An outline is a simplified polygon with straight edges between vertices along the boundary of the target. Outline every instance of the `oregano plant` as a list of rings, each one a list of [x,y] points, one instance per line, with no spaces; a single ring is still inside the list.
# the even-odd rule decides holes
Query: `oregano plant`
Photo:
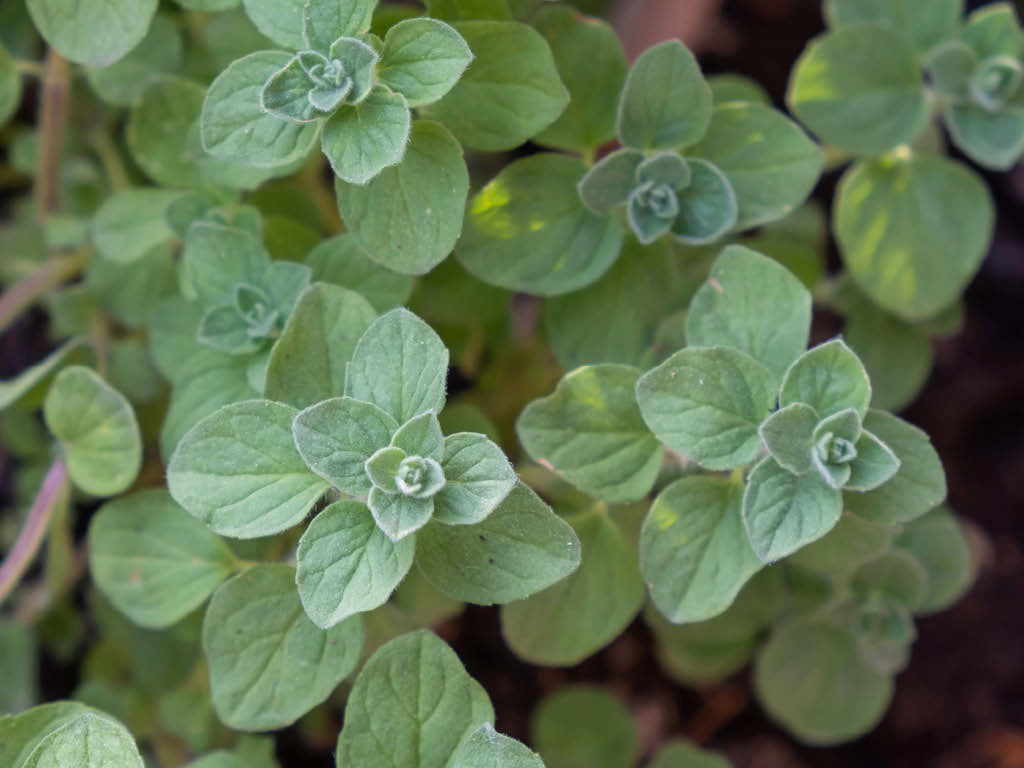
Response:
[[[116,0],[0,2],[0,363],[0,767],[201,768],[724,768],[783,738],[816,748],[858,739],[883,722],[918,639],[942,628],[917,619],[944,611],[966,594],[989,550],[983,534],[951,509],[973,467],[944,468],[949,441],[929,438],[925,411],[905,410],[929,384],[937,342],[961,334],[971,298],[964,293],[992,244],[997,214],[990,184],[1024,153],[1024,32],[1010,3],[966,7],[962,0],[827,0],[820,32],[793,63],[786,94],[700,57],[666,28],[646,50],[627,50],[600,2],[521,0]]]

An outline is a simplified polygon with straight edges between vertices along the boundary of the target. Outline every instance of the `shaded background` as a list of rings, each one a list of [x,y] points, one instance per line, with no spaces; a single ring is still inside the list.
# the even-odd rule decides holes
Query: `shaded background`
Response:
[[[539,699],[569,681],[587,681],[606,685],[627,703],[637,721],[645,751],[668,738],[682,735],[728,754],[739,768],[938,766],[942,768],[1024,768],[1024,601],[1017,595],[1024,576],[1024,346],[1021,336],[1024,308],[1024,166],[1005,174],[984,173],[998,205],[997,229],[992,249],[966,295],[965,330],[954,338],[937,342],[935,370],[922,394],[904,416],[930,433],[947,469],[950,505],[975,526],[981,573],[973,590],[951,610],[918,622],[919,635],[909,667],[898,677],[895,701],[878,729],[850,745],[814,750],[796,743],[764,716],[751,697],[747,672],[700,693],[678,686],[663,676],[652,658],[652,638],[639,620],[608,648],[572,670],[541,669],[519,662],[501,641],[497,609],[472,608],[439,629],[492,697],[501,731],[525,740],[529,716]],[[699,54],[705,73],[738,72],[760,81],[781,107],[789,69],[809,39],[822,29],[819,0],[621,0],[610,8],[601,0],[579,0],[581,8],[613,17],[631,57],[659,40],[679,36]],[[0,336],[0,377],[7,378],[42,357],[46,350],[45,317],[35,310]],[[292,728],[278,736],[284,766],[334,766],[329,748],[312,755]],[[41,691],[46,700],[68,696],[78,680],[74,668],[43,657]],[[815,193],[827,206],[838,174],[830,173]],[[10,479],[0,452],[0,484]],[[819,316],[820,328],[834,328],[834,318]]]

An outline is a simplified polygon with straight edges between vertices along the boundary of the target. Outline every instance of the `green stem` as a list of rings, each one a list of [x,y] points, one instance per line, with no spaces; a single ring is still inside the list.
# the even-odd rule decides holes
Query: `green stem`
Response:
[[[104,130],[98,130],[92,133],[90,142],[106,173],[111,186],[115,191],[130,186],[130,181],[120,155],[110,135]]]
[[[13,285],[0,296],[0,332],[4,331],[20,314],[35,303],[38,299],[80,272],[85,266],[87,262],[86,252],[77,252],[72,255],[52,258],[26,277]]]
[[[43,481],[29,514],[17,539],[0,566],[0,603],[4,600],[13,590],[36,555],[47,530],[52,517],[59,504],[66,499],[70,489],[68,472],[63,458],[57,458],[50,467]]]
[[[59,174],[68,112],[69,88],[68,63],[51,48],[46,59],[41,88],[39,115],[39,138],[35,195],[37,219],[41,222],[51,213],[57,209],[59,204]]]

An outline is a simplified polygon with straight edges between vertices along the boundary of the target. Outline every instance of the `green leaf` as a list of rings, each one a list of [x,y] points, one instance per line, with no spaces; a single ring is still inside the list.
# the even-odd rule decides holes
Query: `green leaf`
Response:
[[[725,478],[710,476],[692,476],[673,482],[657,496],[644,522],[639,545],[640,567],[656,607],[673,623],[701,622],[722,613],[733,601],[741,588],[762,566],[748,542],[741,513],[742,486]]]
[[[730,768],[731,764],[727,759],[717,753],[704,750],[685,742],[672,742],[660,748],[649,768]]]
[[[591,152],[615,137],[615,124],[618,95],[626,78],[627,66],[625,52],[614,29],[603,20],[580,15],[574,8],[557,6],[542,9],[532,22],[551,47],[559,74],[571,97],[568,107],[558,119],[535,137],[535,142],[551,147],[573,151]]]
[[[623,241],[621,228],[615,219],[599,217],[583,206],[575,186],[586,169],[581,160],[561,154],[541,153],[517,160],[508,165],[471,200],[465,229],[456,254],[461,264],[480,280],[509,289],[549,296],[571,292],[592,283],[607,271],[618,255]]]
[[[856,444],[857,456],[850,464],[851,475],[844,485],[844,489],[854,491],[869,491],[881,486],[895,475],[900,466],[900,461],[889,447],[868,431],[864,431]]]
[[[69,702],[56,702],[31,709],[19,715],[0,719],[0,737],[14,742],[11,751],[11,768],[55,768],[72,764],[78,768],[145,768],[133,735],[119,721],[99,710]]]
[[[339,395],[344,391],[345,369],[361,336],[376,318],[376,312],[362,296],[348,289],[324,283],[315,283],[303,293],[270,354],[264,391],[267,398],[302,408]]]
[[[49,430],[61,443],[71,480],[83,491],[96,496],[111,496],[126,490],[136,478],[142,463],[142,440],[135,414],[126,398],[108,384],[92,369],[81,366],[70,366],[57,374],[47,394],[44,404],[44,418]]]
[[[753,551],[762,562],[769,563],[779,560],[827,534],[837,523],[843,510],[843,498],[840,492],[830,487],[815,472],[797,476],[782,468],[770,457],[766,457],[754,469],[748,477],[742,505],[743,520]]]
[[[514,19],[508,0],[424,0],[429,16],[447,20],[474,19]],[[512,0],[513,4],[517,0]]]
[[[367,507],[357,501],[339,501],[331,505],[316,516],[299,541],[296,557],[297,565],[296,583],[305,612],[317,626],[327,629],[353,615],[375,609],[385,603],[411,567],[415,548],[414,538],[410,537],[394,543],[377,526]]]
[[[1005,171],[1013,167],[1019,160],[1024,147],[1024,101],[1018,96],[997,113],[973,104],[952,104],[947,107],[944,115],[953,143],[978,164],[991,169]]]
[[[302,31],[303,9],[307,0],[243,0],[245,13],[261,33],[283,47],[296,50],[306,48],[306,41]]]
[[[287,165],[306,157],[312,149],[320,128],[317,123],[298,124],[283,120],[263,111],[259,94],[267,80],[287,65],[292,57],[283,51],[258,51],[235,61],[214,80],[207,93],[200,117],[200,136],[203,150],[219,158],[238,161],[253,167],[270,168]]]
[[[338,178],[350,184],[364,185],[387,167],[396,165],[402,161],[410,137],[411,115],[404,96],[377,85],[364,101],[355,106],[343,105],[325,124],[322,136],[322,148]]]
[[[440,460],[446,481],[445,486],[433,497],[434,507],[433,519],[451,525],[472,525],[485,520],[509,494],[517,482],[515,471],[500,448],[483,434],[461,432],[444,437],[444,453]]]
[[[926,433],[897,417],[882,411],[869,410],[864,420],[864,427],[888,446],[901,462],[898,471],[886,482],[872,491],[844,493],[844,505],[847,510],[869,520],[886,523],[905,523],[919,517],[942,502],[946,496],[946,481],[941,462]]]
[[[775,404],[775,383],[773,375],[757,361],[740,351],[722,347],[682,349],[652,370],[641,376],[636,385],[636,397],[644,420],[655,435],[672,450],[695,461],[706,469],[719,470],[730,469],[753,461],[761,447],[758,427]]]
[[[848,408],[854,408],[862,418],[867,411],[871,396],[871,385],[862,363],[842,339],[837,338],[812,348],[799,357],[787,370],[780,389],[779,406],[784,407],[797,402],[809,405],[823,419]]]
[[[404,309],[395,309],[379,317],[361,337],[348,367],[346,395],[375,405],[393,417],[400,425],[426,411],[440,412],[444,405],[449,356],[447,348],[434,331],[414,314]]]
[[[452,250],[461,232],[469,179],[461,147],[445,128],[435,123],[416,121],[412,128],[410,142],[400,163],[385,169],[364,186],[336,183],[338,206],[349,232],[355,236],[366,255],[383,266],[403,274],[424,274],[441,262]]]
[[[386,35],[377,74],[383,84],[405,97],[409,105],[414,107],[438,101],[453,88],[473,59],[473,54],[466,42],[453,27],[436,19],[420,17],[402,21],[390,28]]]
[[[661,149],[676,149],[696,143],[705,135],[711,118],[712,108],[711,90],[701,73],[698,63],[690,51],[679,40],[670,40],[649,48],[636,59],[625,81],[618,108],[617,133],[625,146],[642,150]]]
[[[821,619],[809,619],[788,624],[774,632],[758,657],[754,672],[755,692],[768,713],[802,741],[815,745],[830,745],[849,740],[869,731],[880,721],[891,699],[893,686],[891,677],[876,672],[861,660],[855,637],[847,630]]]
[[[214,594],[203,622],[202,645],[209,664],[212,699],[219,718],[228,726],[237,730],[261,731],[286,727],[326,699],[343,679],[351,673],[359,660],[363,639],[362,619],[354,617],[326,631],[318,628],[306,617],[295,588],[295,569],[281,564],[259,564],[226,582]]]
[[[636,731],[629,712],[617,698],[603,689],[593,685],[576,685],[563,688],[543,699],[534,714],[530,726],[531,739],[549,768],[630,768],[634,765],[638,748]]]
[[[372,404],[348,397],[339,397],[320,402],[307,408],[296,415],[291,425],[295,447],[307,467],[332,485],[349,494],[364,496],[371,490],[371,482],[364,467],[366,461],[379,449],[386,446],[399,425],[391,416]]]
[[[862,565],[851,575],[850,586],[854,594],[869,599],[880,594],[896,599],[907,609],[914,610],[923,601],[928,589],[928,576],[923,567],[912,554],[899,549],[894,549]]]
[[[168,16],[160,14],[155,16],[146,36],[138,46],[115,64],[105,67],[90,69],[85,74],[90,87],[103,101],[115,106],[130,106],[138,102],[154,74],[174,74],[183,67],[183,43],[177,26]],[[0,116],[4,110],[0,108]]]
[[[577,187],[581,200],[588,209],[597,214],[604,216],[609,214],[617,207],[626,203],[637,182],[636,175],[637,170],[644,161],[643,152],[627,148],[621,148],[607,155],[589,169],[578,183]]]
[[[201,169],[185,151],[190,128],[201,109],[205,92],[201,85],[181,78],[165,76],[150,82],[142,93],[139,102],[133,107],[126,131],[127,144],[133,158],[147,175],[159,184],[171,187],[197,186],[202,180]]]
[[[830,26],[835,27],[866,22],[879,22],[904,35],[913,43],[921,54],[925,54],[938,44],[955,37],[964,11],[964,0],[828,0],[824,5],[824,14]]]
[[[532,402],[522,412],[517,421],[516,429],[523,446],[534,460],[552,468],[568,481],[586,492],[611,503],[632,501],[646,496],[650,491],[661,467],[664,449],[643,422],[634,391],[641,370],[627,366],[605,364],[579,368],[564,377],[550,396]]]
[[[35,405],[42,400],[54,376],[66,365],[76,362],[87,362],[91,354],[84,338],[79,337],[70,340],[59,347],[38,363],[26,369],[14,377],[0,382],[0,412],[21,401],[26,405]]]
[[[318,84],[306,70],[312,66],[308,62],[316,59],[316,66],[322,67],[327,64],[327,59],[313,52],[304,52],[291,58],[287,65],[267,80],[260,92],[260,105],[268,113],[283,120],[302,123],[315,121],[334,110],[320,109],[318,104],[314,104],[312,93],[318,88]],[[353,84],[349,81],[350,91]]]
[[[697,346],[728,346],[747,353],[781,378],[791,363],[805,350],[810,333],[811,307],[811,293],[786,269],[773,260],[742,246],[732,245],[726,248],[714,262],[708,280],[697,292],[691,301],[687,318],[686,333],[688,343]]]
[[[914,608],[916,614],[929,614],[944,610],[960,599],[972,585],[976,574],[976,564],[962,526],[948,508],[940,507],[909,523],[896,540],[895,545],[900,550],[909,552],[923,568],[927,575],[927,592]]]
[[[764,445],[777,463],[791,473],[801,475],[810,471],[815,429],[819,421],[818,413],[810,406],[796,401],[784,407],[774,413],[760,425],[759,432]]]
[[[308,255],[305,262],[313,269],[313,279],[337,285],[357,292],[367,299],[376,311],[383,312],[406,303],[412,291],[413,278],[393,272],[371,260],[360,248],[357,240],[352,234],[343,234],[321,241]]]
[[[745,76],[731,73],[709,75],[706,79],[712,91],[713,104],[717,106],[737,101],[770,105],[772,101],[771,97],[760,83],[753,79]]]
[[[34,628],[11,620],[2,620],[0,624],[0,675],[5,681],[5,688],[0,694],[0,718],[4,715],[22,712],[30,707],[39,697],[37,674],[39,663],[39,651]],[[9,737],[4,721],[0,719],[0,736]],[[7,751],[6,747],[0,747],[0,757],[4,756]]]
[[[181,280],[182,293],[188,298],[197,297],[204,306],[233,304],[236,286],[241,283],[259,286],[271,264],[270,256],[255,235],[245,230],[207,222],[198,222],[190,227],[185,239],[182,257]]]
[[[483,605],[508,602],[525,598],[550,586],[575,571],[581,560],[581,545],[570,526],[561,520],[530,488],[519,483],[486,520],[474,525],[444,525],[436,521],[418,532],[416,562],[425,577],[446,594],[456,599]]]
[[[567,517],[581,543],[583,559],[579,568],[562,581],[531,597],[505,605],[501,610],[502,634],[510,648],[521,658],[535,664],[555,666],[574,666],[610,643],[636,616],[644,602],[644,586],[640,576],[635,552],[611,517],[598,505],[589,510]]]
[[[987,5],[972,12],[968,18],[961,32],[961,38],[969,44],[981,60],[995,56],[1008,56],[1014,58],[1020,58],[1024,44],[1024,37],[1013,5],[1005,1]]]
[[[843,514],[836,525],[826,536],[796,552],[787,563],[827,575],[845,575],[867,562],[876,558],[889,550],[897,532],[893,527],[868,521],[852,514]]]
[[[790,81],[787,102],[794,114],[825,141],[856,154],[876,155],[913,140],[924,127],[929,115],[917,53],[911,43],[900,33],[883,24],[874,23],[841,27],[812,41],[795,65]]]
[[[984,182],[967,167],[938,155],[913,154],[908,158],[883,159],[855,164],[841,177],[835,202],[834,227],[843,260],[857,284],[877,304],[900,317],[913,321],[932,316],[955,300],[977,270],[993,236],[994,205]]]
[[[326,54],[339,37],[358,37],[369,30],[373,12],[377,4],[377,0],[307,0],[303,13],[303,34],[308,47]]]
[[[444,98],[424,109],[425,115],[444,124],[466,149],[494,152],[514,148],[552,124],[564,111],[569,101],[569,94],[559,78],[555,62],[547,42],[531,27],[513,21],[459,21],[453,25],[469,45],[475,58],[452,90]]]
[[[650,364],[650,350],[655,345],[657,329],[671,309],[679,276],[674,250],[667,239],[645,248],[630,237],[625,243],[619,258],[600,279],[579,291],[548,299],[545,303],[544,320],[550,346],[560,364],[566,370],[593,363],[617,363],[639,366]]]
[[[457,751],[453,757],[452,768],[545,768],[540,756],[534,753],[518,741],[498,733],[494,729],[489,723],[485,723],[472,734]]]
[[[278,533],[302,521],[327,488],[326,484],[310,472],[292,441],[292,421],[299,412],[290,406],[265,400],[251,400],[225,406],[206,417],[185,434],[168,462],[167,475],[169,492],[179,504],[217,533],[237,538],[252,538]]]
[[[364,466],[366,473],[374,487],[389,493],[398,493],[396,478],[402,463],[406,457],[405,451],[396,447],[388,446],[379,449],[365,461]]]
[[[93,220],[92,237],[98,251],[106,258],[114,262],[125,264],[138,260],[153,249],[174,237],[174,233],[167,223],[167,212],[171,204],[181,196],[181,192],[152,188],[130,188],[116,191],[104,201]]]
[[[13,115],[20,103],[22,92],[22,83],[21,74],[15,65],[14,60],[6,50],[0,44],[0,125],[2,125]]]
[[[711,162],[725,174],[736,196],[738,212],[734,229],[743,230],[781,218],[803,204],[819,179],[824,159],[822,152],[807,136],[801,128],[778,111],[765,104],[746,102],[715,106],[706,135],[699,143],[687,150],[687,156],[701,157]]]
[[[367,503],[378,526],[392,542],[399,542],[419,530],[430,521],[434,510],[433,498],[416,495],[407,495],[403,493],[390,493],[375,487],[370,490]],[[439,482],[445,481],[441,476]]]
[[[235,568],[235,558],[221,539],[176,504],[163,489],[138,492],[103,505],[89,526],[88,543],[90,571],[97,586],[116,608],[144,627],[159,628],[171,626],[197,608]]]
[[[735,225],[738,208],[736,196],[728,179],[713,163],[697,158],[691,158],[687,162],[691,172],[690,184],[678,194],[679,214],[671,226],[672,233],[682,244],[699,245],[713,242]]]
[[[439,638],[426,630],[399,636],[376,651],[358,675],[347,702],[344,726],[339,738],[336,756],[337,763],[348,768],[368,768],[387,765],[409,768],[448,768],[461,744],[483,724],[493,722],[494,712],[484,689],[468,675],[455,653]]]
[[[27,0],[26,4],[35,26],[48,43],[64,57],[81,65],[101,67],[114,63],[138,45],[145,37],[157,7],[157,0],[113,0],[101,3],[81,3],[76,0]]]

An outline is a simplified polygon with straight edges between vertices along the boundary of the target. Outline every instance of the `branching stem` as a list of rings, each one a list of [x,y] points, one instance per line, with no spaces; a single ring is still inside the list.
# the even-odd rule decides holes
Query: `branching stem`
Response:
[[[85,266],[87,261],[86,252],[77,252],[70,255],[50,259],[33,272],[12,286],[0,296],[0,332],[4,331],[22,312],[35,303],[38,299],[80,272]]]

